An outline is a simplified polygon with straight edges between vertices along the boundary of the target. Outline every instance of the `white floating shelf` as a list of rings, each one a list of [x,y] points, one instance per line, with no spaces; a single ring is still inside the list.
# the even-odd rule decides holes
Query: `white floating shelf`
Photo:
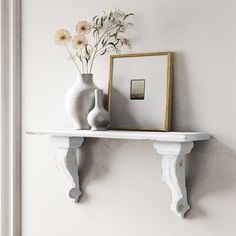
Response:
[[[30,134],[47,135],[52,136],[52,141],[63,154],[63,159],[60,163],[65,171],[70,174],[73,180],[73,186],[68,195],[78,203],[81,194],[77,164],[76,149],[81,146],[85,138],[128,139],[149,140],[153,141],[154,148],[162,157],[162,178],[172,192],[172,201],[171,208],[178,217],[184,217],[185,214],[190,208],[187,197],[185,174],[185,161],[184,159],[186,154],[190,153],[194,145],[194,141],[209,140],[211,135],[203,132],[155,132],[111,130],[107,131],[74,130],[70,129],[58,130],[31,130],[26,133]]]

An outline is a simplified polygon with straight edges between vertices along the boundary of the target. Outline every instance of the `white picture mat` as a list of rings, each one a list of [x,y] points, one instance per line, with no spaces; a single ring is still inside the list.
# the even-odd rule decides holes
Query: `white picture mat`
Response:
[[[167,79],[168,55],[158,55],[156,56],[129,57],[113,58],[112,92],[111,93],[111,128],[145,129],[160,129],[165,127],[166,100],[167,90]],[[144,100],[130,100],[130,81],[134,79],[145,79],[145,96]]]

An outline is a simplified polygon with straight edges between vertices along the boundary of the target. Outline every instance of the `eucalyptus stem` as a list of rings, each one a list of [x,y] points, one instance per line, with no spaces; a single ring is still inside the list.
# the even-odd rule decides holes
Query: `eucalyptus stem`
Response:
[[[95,46],[96,44],[95,49],[94,54],[93,54],[90,66],[90,68],[89,72],[91,73],[94,61],[98,46],[100,42],[100,38],[99,41],[96,36],[96,42]]]
[[[89,73],[89,60],[88,60],[86,65],[87,73]]]
[[[98,51],[98,47],[101,41],[106,34],[117,27],[119,25],[117,25],[113,27],[112,28],[109,24],[108,27],[106,30],[99,39],[98,42],[96,37],[95,51],[92,57],[90,68],[90,73],[91,73],[94,61],[95,58]],[[110,29],[108,28],[111,27]]]
[[[68,52],[71,57],[71,58],[73,61],[76,67],[81,74],[81,71],[74,58],[67,45],[66,43],[65,46]]]
[[[90,71],[89,72],[91,73],[94,61],[97,50],[97,48],[98,44],[95,49],[95,51],[92,58],[90,67]]]

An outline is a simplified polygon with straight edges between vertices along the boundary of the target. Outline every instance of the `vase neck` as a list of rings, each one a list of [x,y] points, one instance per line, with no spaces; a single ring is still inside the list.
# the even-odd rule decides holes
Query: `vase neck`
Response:
[[[78,74],[78,79],[83,81],[83,82],[87,84],[91,84],[93,81],[93,74]]]
[[[103,90],[101,89],[95,89],[95,106],[102,107],[103,107]]]

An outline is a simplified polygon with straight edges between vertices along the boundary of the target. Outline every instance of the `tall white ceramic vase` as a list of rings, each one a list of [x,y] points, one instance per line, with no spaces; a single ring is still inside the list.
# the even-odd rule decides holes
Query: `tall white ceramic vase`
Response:
[[[75,128],[80,130],[85,129],[89,129],[90,127],[87,121],[87,116],[94,106],[94,91],[97,87],[94,83],[93,78],[93,74],[78,74],[77,80],[75,84],[70,88],[66,94],[65,100],[66,104],[66,108],[74,123]]]

